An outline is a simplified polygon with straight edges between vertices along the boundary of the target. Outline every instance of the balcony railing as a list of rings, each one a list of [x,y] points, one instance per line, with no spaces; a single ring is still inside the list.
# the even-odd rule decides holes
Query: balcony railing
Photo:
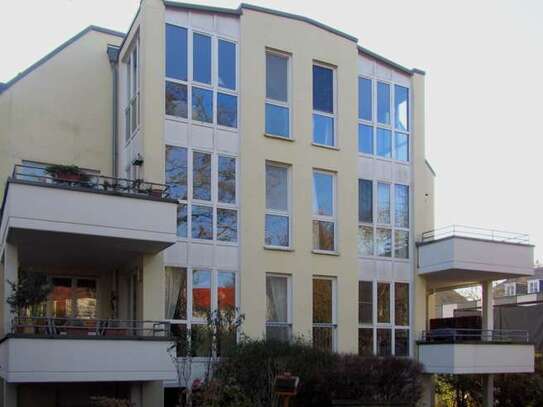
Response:
[[[81,336],[90,337],[170,337],[170,323],[161,321],[135,320],[108,320],[86,319],[63,318],[49,317],[17,317],[12,320],[12,333],[36,336],[59,337]]]
[[[529,343],[529,335],[527,331],[521,330],[493,330],[471,329],[462,329],[445,328],[441,329],[436,329],[422,332],[421,338],[421,342],[428,343],[460,343],[487,342],[510,343]]]
[[[489,229],[460,225],[451,225],[422,233],[422,243],[452,237],[462,237],[475,239],[488,240],[499,242],[525,244],[530,244],[529,234],[518,233]]]
[[[139,179],[135,180],[109,177],[82,170],[75,172],[62,172],[61,170],[53,171],[47,167],[41,167],[25,165],[15,165],[12,174],[12,178],[16,180],[27,181],[70,188],[89,190],[95,192],[111,192],[165,199],[169,197],[168,186],[163,184],[148,182]]]

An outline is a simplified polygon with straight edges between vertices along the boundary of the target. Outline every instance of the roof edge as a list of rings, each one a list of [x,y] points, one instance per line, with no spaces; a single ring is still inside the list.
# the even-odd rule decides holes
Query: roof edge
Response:
[[[359,42],[357,38],[320,22],[311,18],[299,15],[281,11],[255,5],[247,3],[241,3],[239,7],[241,9],[246,9],[278,16],[292,19],[310,24],[334,34],[356,43]]]
[[[368,49],[358,45],[358,51],[364,54],[392,67],[400,71],[409,75],[413,75],[415,73],[419,73],[418,70],[408,68],[389,59]]]
[[[427,159],[425,159],[425,163],[426,165],[429,169],[435,178],[437,175],[435,171]]]
[[[102,27],[90,25],[63,43],[30,66],[5,83],[0,88],[0,94],[9,89],[13,85],[28,75],[62,51],[69,46],[91,31],[94,31],[110,35],[112,35],[124,38],[125,34],[117,31]]]
[[[202,5],[190,3],[179,2],[164,0],[164,5],[167,7],[178,8],[182,8],[199,11],[213,12],[215,13],[237,15],[242,15],[241,6],[236,9],[227,8],[212,6]]]

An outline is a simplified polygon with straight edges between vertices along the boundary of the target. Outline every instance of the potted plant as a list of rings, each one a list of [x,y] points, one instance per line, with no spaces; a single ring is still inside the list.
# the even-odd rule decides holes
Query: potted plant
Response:
[[[45,316],[45,305],[48,297],[52,289],[52,284],[48,281],[47,277],[44,273],[36,272],[20,269],[18,273],[18,282],[7,281],[11,288],[12,292],[6,301],[10,305],[12,313],[19,317],[19,323],[16,329],[16,333],[35,333],[35,326],[40,324],[33,324],[33,318]]]
[[[46,172],[54,177],[56,181],[61,183],[66,182],[77,182],[79,183],[88,181],[88,175],[83,172],[78,166],[74,165],[64,165],[57,164],[46,167]]]

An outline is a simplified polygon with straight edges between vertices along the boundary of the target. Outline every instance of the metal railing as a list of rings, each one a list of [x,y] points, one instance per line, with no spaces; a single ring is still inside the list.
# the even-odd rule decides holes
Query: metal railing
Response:
[[[67,337],[71,336],[106,337],[170,337],[171,334],[169,322],[159,321],[137,320],[117,320],[87,319],[44,317],[15,317],[12,321],[12,334],[23,334],[37,336],[49,336]]]
[[[459,225],[451,225],[422,233],[422,242],[427,242],[452,237],[462,237],[500,242],[513,243],[530,244],[529,234],[517,233],[469,226]]]
[[[421,339],[422,342],[431,343],[451,343],[474,342],[491,342],[514,343],[529,343],[529,335],[527,331],[523,330],[495,330],[440,328],[422,332]]]
[[[54,171],[55,166],[45,167],[41,167],[17,164],[13,168],[12,178],[16,180],[28,181],[52,185],[62,186],[72,188],[80,188],[89,189],[93,191],[105,191],[123,193],[132,195],[145,196],[159,198],[169,198],[169,186],[162,184],[148,182],[141,180],[134,180],[122,178],[116,178],[105,176],[82,170],[75,172],[70,172]]]

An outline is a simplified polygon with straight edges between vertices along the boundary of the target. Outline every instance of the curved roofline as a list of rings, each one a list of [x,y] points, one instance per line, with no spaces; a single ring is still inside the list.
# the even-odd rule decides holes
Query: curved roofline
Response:
[[[240,16],[243,12],[243,9],[251,10],[287,18],[307,23],[349,40],[357,44],[358,51],[400,71],[409,75],[418,74],[425,75],[425,72],[416,68],[410,69],[359,45],[357,38],[313,19],[303,16],[268,8],[247,3],[241,3],[236,9],[195,4],[163,0],[166,7],[179,8],[207,12]]]
[[[89,32],[94,31],[123,38],[124,38],[125,34],[121,32],[98,26],[91,25],[86,28],[50,52],[33,64],[18,74],[13,78],[0,86],[0,94],[22,79],[52,58],[70,45],[78,40]]]

